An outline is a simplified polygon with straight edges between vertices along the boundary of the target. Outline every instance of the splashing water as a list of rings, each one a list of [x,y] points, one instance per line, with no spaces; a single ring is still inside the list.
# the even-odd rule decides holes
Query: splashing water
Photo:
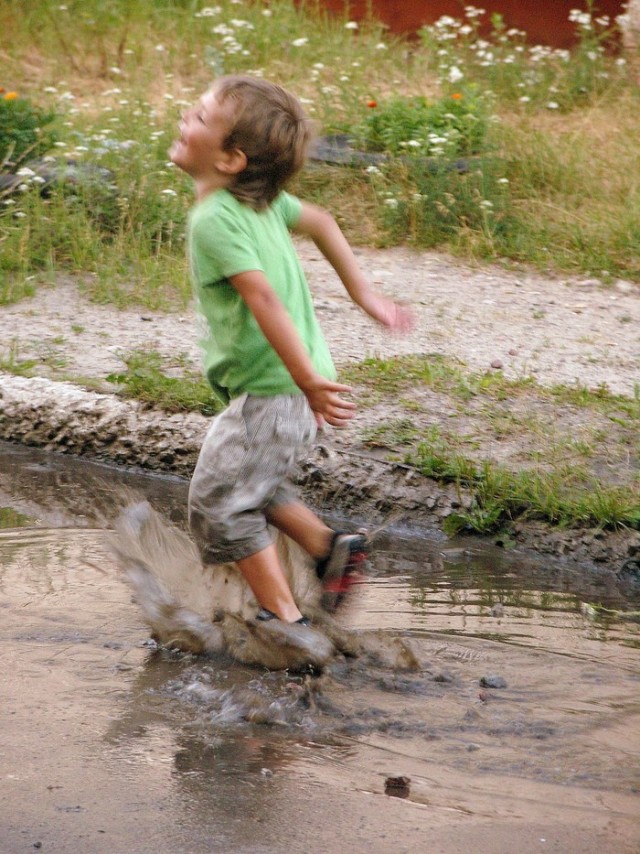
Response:
[[[391,666],[406,669],[418,668],[418,661],[408,641],[375,632],[351,632],[319,607],[321,588],[307,555],[285,535],[276,533],[276,544],[294,597],[305,614],[310,615],[315,626],[307,627],[275,620],[264,622],[255,620],[258,605],[248,585],[233,564],[203,566],[195,544],[185,533],[170,525],[146,502],[139,502],[124,509],[116,522],[112,548],[155,639],[160,645],[198,654],[215,655],[226,653],[242,663],[262,666],[271,670],[320,671],[339,653],[352,657],[365,656],[379,661],[388,660]]]

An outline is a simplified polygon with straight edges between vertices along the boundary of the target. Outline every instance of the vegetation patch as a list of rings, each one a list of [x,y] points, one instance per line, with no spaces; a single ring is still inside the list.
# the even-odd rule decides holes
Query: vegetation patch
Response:
[[[609,393],[603,386],[593,391],[578,387],[558,386],[548,390],[530,378],[520,381],[506,380],[499,371],[479,374],[465,371],[462,365],[434,356],[412,356],[387,359],[368,359],[343,371],[341,378],[355,386],[370,423],[357,437],[364,448],[384,453],[387,460],[403,463],[442,483],[453,483],[472,496],[471,506],[446,518],[448,532],[470,531],[487,534],[519,519],[538,519],[563,527],[640,528],[640,396],[630,399]],[[405,405],[399,391],[412,388],[412,399]],[[383,415],[394,411],[393,420]],[[587,419],[580,411],[589,410]]]
[[[588,273],[606,282],[619,276],[640,282],[640,188],[628,176],[637,174],[640,161],[640,101],[634,74],[616,48],[616,23],[588,11],[571,13],[578,41],[572,51],[530,45],[523,32],[506,28],[499,15],[491,16],[486,34],[487,14],[470,5],[424,29],[410,48],[373,20],[357,22],[321,14],[313,4],[223,0],[211,7],[199,2],[128,0],[69,2],[53,10],[48,0],[5,0],[0,9],[0,26],[12,37],[4,52],[0,104],[0,157],[4,173],[21,174],[19,184],[0,192],[0,305],[29,294],[22,284],[28,277],[78,271],[89,272],[88,291],[97,301],[168,309],[185,303],[190,296],[184,249],[186,214],[192,199],[190,182],[169,164],[167,154],[180,115],[219,74],[248,73],[278,80],[298,94],[321,134],[344,133],[368,150],[392,155],[381,163],[339,167],[311,163],[292,188],[334,211],[352,242],[381,245],[402,243],[443,249],[469,258],[506,259],[548,269]],[[49,181],[32,160],[49,160],[48,170],[65,179]]]
[[[173,366],[179,369],[179,376],[168,375],[161,355],[154,351],[134,351],[124,358],[127,370],[122,373],[109,375],[106,380],[119,386],[122,396],[136,399],[170,412],[183,412],[194,411],[206,415],[213,415],[221,408],[214,396],[209,386],[199,373],[194,373],[183,365]]]

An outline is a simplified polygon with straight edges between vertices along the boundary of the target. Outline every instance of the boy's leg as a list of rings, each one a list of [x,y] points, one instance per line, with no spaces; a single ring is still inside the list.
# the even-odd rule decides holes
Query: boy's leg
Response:
[[[283,503],[272,503],[266,509],[265,514],[268,521],[302,547],[315,561],[316,574],[322,583],[323,589],[321,604],[327,611],[335,611],[352,589],[353,584],[363,580],[362,572],[367,560],[367,546],[366,537],[363,533],[351,534],[337,532],[328,527],[305,505],[297,501],[287,501]]]
[[[245,396],[235,399],[215,421],[204,442],[189,489],[189,523],[205,563],[235,562],[262,607],[288,622],[300,620],[301,614],[296,605],[277,551],[267,528],[265,508],[299,455],[298,446],[305,448],[315,433],[315,422],[304,397],[258,398]]]
[[[279,559],[276,546],[272,545],[252,555],[236,561],[237,566],[252,590],[260,605],[270,611],[285,622],[296,622],[303,616],[299,610],[294,600]]]
[[[325,558],[329,553],[334,533],[320,518],[301,502],[296,501],[285,504],[270,505],[264,510],[268,522],[288,536],[305,550],[316,561]]]

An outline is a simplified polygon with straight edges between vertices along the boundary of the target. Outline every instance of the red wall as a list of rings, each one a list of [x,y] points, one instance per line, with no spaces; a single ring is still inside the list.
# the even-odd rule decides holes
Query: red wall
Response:
[[[396,33],[412,33],[425,24],[432,23],[443,15],[459,18],[464,17],[464,6],[471,5],[487,10],[486,21],[492,11],[502,13],[508,27],[514,27],[527,31],[531,43],[567,47],[573,43],[575,36],[575,24],[568,22],[570,9],[587,7],[583,0],[483,0],[473,0],[469,3],[462,0],[370,0],[321,0],[320,5],[343,16],[347,14],[350,19],[359,20],[366,16],[367,10],[371,6],[376,17]],[[623,12],[623,0],[596,0],[594,16],[607,14],[612,18]]]

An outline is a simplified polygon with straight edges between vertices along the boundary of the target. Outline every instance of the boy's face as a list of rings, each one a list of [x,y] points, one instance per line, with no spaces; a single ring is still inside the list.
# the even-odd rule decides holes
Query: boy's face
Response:
[[[171,146],[169,155],[172,162],[196,180],[215,180],[217,175],[222,179],[226,175],[219,170],[225,154],[223,144],[230,126],[230,114],[231,104],[219,104],[214,89],[206,92],[195,106],[185,111],[179,124],[180,135]]]

